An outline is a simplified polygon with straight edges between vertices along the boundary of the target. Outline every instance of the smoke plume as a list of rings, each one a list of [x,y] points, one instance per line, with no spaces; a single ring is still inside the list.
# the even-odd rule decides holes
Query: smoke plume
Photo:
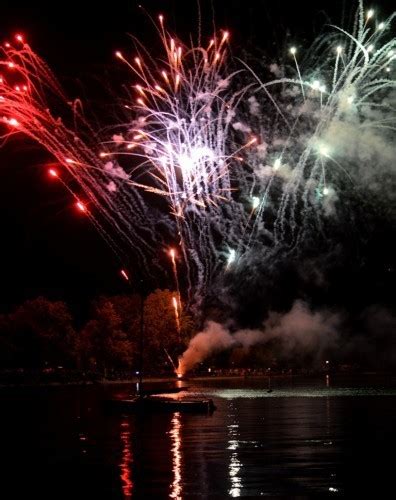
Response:
[[[294,355],[301,353],[315,353],[319,356],[326,349],[335,345],[338,338],[338,331],[341,320],[340,315],[326,310],[312,311],[307,304],[301,301],[295,301],[290,311],[284,314],[271,312],[261,329],[253,330],[245,329],[233,331],[231,327],[212,321],[207,322],[204,329],[191,339],[187,349],[179,359],[178,373],[184,373],[190,370],[213,354],[235,347],[243,347],[248,348],[258,344],[262,345],[274,339],[279,339],[282,347],[287,354]]]

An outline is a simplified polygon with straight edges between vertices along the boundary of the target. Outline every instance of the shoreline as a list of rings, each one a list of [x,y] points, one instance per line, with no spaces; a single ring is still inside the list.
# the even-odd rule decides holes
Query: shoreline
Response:
[[[396,374],[392,373],[372,372],[351,373],[339,372],[302,374],[301,373],[289,374],[290,373],[283,374],[281,373],[268,375],[266,374],[249,374],[243,375],[239,374],[227,375],[197,375],[178,379],[173,376],[156,377],[152,376],[143,379],[143,384],[173,384],[178,383],[188,385],[189,382],[206,382],[238,380],[240,381],[278,379],[299,379],[320,378],[328,376],[339,378],[360,378],[364,377],[379,378],[396,379]],[[79,380],[68,382],[48,382],[44,381],[40,382],[25,382],[4,384],[0,382],[0,389],[15,388],[33,388],[56,387],[68,387],[99,386],[130,385],[139,383],[138,376],[126,379],[118,379]]]

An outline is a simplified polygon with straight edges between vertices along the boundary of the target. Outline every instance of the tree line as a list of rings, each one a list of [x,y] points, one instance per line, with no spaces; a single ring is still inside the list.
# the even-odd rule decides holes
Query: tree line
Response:
[[[140,295],[117,295],[115,296],[101,296],[91,303],[89,318],[81,328],[76,328],[74,319],[67,304],[62,301],[52,301],[44,297],[28,300],[9,313],[0,315],[0,369],[19,369],[40,370],[60,367],[106,374],[115,370],[138,370],[140,363],[140,340],[142,304]],[[168,290],[157,289],[146,297],[143,302],[144,334],[144,360],[145,372],[159,373],[172,370],[171,360],[176,361],[178,356],[183,350],[194,331],[194,325],[191,316],[180,311],[180,318],[176,318],[173,298],[176,294]]]

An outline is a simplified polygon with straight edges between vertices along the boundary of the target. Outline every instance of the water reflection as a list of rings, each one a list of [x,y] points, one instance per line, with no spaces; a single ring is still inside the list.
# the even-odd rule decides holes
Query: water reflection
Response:
[[[120,465],[120,476],[122,484],[122,487],[124,498],[132,498],[133,483],[131,475],[131,465],[133,461],[131,438],[130,423],[126,416],[125,419],[121,421],[120,432],[120,438],[122,445],[122,457]]]
[[[86,434],[84,432],[80,432],[79,435],[79,440],[81,444],[81,452],[84,454],[88,453],[87,452],[86,444],[87,440],[88,439]]]
[[[101,403],[104,392],[96,387],[49,389],[37,391],[19,389],[10,395],[0,391],[1,412],[0,439],[4,459],[1,471],[0,498],[57,498],[80,499],[101,498],[123,500],[137,499],[258,497],[305,498],[337,497],[356,498],[388,498],[393,486],[394,466],[389,457],[396,443],[395,411],[396,390],[382,378],[373,386],[354,385],[348,380],[342,387],[333,374],[329,376],[329,388],[324,374],[319,381],[277,381],[275,392],[268,394],[266,381],[205,381],[205,385],[191,383],[190,392],[210,394],[218,408],[212,416],[181,414],[142,414],[125,416],[104,412]],[[111,386],[107,392],[119,390]],[[43,469],[47,473],[43,482]]]
[[[172,448],[171,446],[172,460],[172,464],[173,480],[170,486],[170,498],[181,499],[182,497],[182,464],[181,441],[181,430],[182,426],[181,419],[181,414],[178,412],[176,412],[173,417],[171,421],[171,429],[169,433],[171,440]]]
[[[233,413],[233,423],[228,426],[228,450],[232,451],[230,458],[230,461],[228,469],[231,486],[228,492],[231,497],[239,497],[241,493],[242,482],[240,472],[242,465],[238,457],[238,453],[239,443],[238,439],[239,435],[239,425],[237,421],[237,415]]]

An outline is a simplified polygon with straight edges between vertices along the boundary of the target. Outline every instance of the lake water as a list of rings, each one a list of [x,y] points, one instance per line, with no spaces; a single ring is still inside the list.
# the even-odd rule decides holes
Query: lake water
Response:
[[[22,498],[115,499],[207,498],[277,496],[286,498],[337,497],[393,498],[396,437],[396,390],[392,380],[378,377],[340,380],[324,377],[319,379],[273,379],[271,385],[274,392],[268,393],[268,381],[264,379],[213,380],[202,382],[188,382],[190,395],[204,394],[214,399],[217,409],[211,416],[182,414],[140,415],[108,415],[103,410],[101,401],[108,395],[128,391],[128,386],[59,387],[35,389],[0,389],[0,441],[1,447],[0,498],[5,500]]]

